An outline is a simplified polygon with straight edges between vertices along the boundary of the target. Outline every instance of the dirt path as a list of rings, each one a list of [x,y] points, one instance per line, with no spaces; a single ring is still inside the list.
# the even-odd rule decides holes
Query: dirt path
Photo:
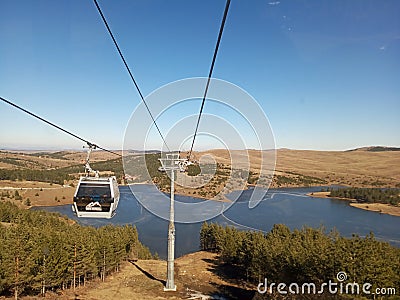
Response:
[[[107,277],[105,282],[98,281],[91,282],[85,287],[78,288],[74,293],[72,289],[67,291],[62,295],[54,296],[48,295],[47,299],[58,299],[62,300],[73,299],[98,300],[107,299],[139,300],[172,299],[244,299],[252,299],[255,291],[254,287],[245,287],[241,282],[226,276],[223,270],[218,268],[216,264],[217,254],[202,251],[186,255],[177,259],[175,265],[175,282],[177,286],[177,292],[164,292],[163,288],[165,284],[166,274],[166,261],[158,260],[142,260],[135,262],[127,262],[123,264],[121,271]],[[26,300],[35,298],[25,298]]]

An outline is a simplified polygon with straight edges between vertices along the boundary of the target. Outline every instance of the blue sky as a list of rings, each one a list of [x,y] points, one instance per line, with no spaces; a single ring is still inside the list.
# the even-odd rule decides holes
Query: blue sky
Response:
[[[246,1],[232,0],[230,9],[213,76],[234,83],[252,95],[263,109],[270,122],[278,148],[329,150],[341,150],[370,145],[400,146],[400,1],[347,1]],[[0,0],[0,95],[81,136],[107,148],[118,149],[122,147],[125,128],[134,109],[141,101],[121,62],[92,1],[14,1]],[[102,8],[142,91],[146,95],[166,84],[183,78],[207,76],[225,3],[219,0],[200,1],[114,1],[98,0]],[[22,113],[4,103],[0,103],[0,148],[80,148],[82,143]],[[183,108],[188,115],[198,112],[200,104],[200,99]],[[214,106],[205,104],[205,113],[218,113]]]

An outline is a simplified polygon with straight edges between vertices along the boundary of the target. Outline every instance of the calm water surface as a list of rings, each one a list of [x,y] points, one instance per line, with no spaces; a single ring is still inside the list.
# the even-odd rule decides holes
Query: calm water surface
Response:
[[[336,228],[343,236],[350,236],[355,233],[363,237],[373,231],[377,239],[387,241],[400,248],[400,217],[391,216],[363,210],[351,207],[346,201],[331,199],[323,199],[306,196],[306,194],[315,191],[320,191],[320,186],[312,188],[270,189],[258,206],[252,209],[248,209],[248,201],[251,190],[243,191],[237,201],[221,215],[211,220],[220,224],[234,226],[240,229],[253,229],[269,231],[274,224],[282,223],[293,229],[305,226],[318,227],[323,225],[327,231]],[[127,224],[134,224],[138,228],[140,240],[154,252],[158,253],[161,258],[166,258],[167,250],[167,236],[168,222],[147,211],[136,199],[127,185],[120,187],[121,197],[116,216],[110,220],[102,219],[92,219],[76,218],[71,209],[71,205],[33,208],[54,212],[58,212],[78,221],[81,225],[99,226],[110,224],[122,225]],[[201,223],[189,224],[178,224],[176,226],[176,257],[199,250],[199,234]],[[189,197],[176,195],[174,200],[184,202],[197,202],[202,200]],[[144,185],[137,185],[132,187],[136,191],[144,192],[151,187]],[[178,212],[190,218],[191,210]],[[227,197],[234,197],[240,191],[233,193]],[[215,203],[216,207],[220,207],[222,203]]]

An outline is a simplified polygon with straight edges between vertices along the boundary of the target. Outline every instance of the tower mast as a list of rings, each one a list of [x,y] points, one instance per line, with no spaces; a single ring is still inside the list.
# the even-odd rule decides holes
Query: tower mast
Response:
[[[175,240],[174,212],[174,190],[175,172],[178,170],[184,170],[186,159],[179,159],[179,153],[168,153],[165,158],[159,159],[162,165],[162,167],[158,169],[161,171],[171,172],[170,175],[171,182],[170,205],[170,210],[168,232],[168,247],[167,270],[167,277],[166,286],[164,287],[164,291],[176,291],[176,286],[174,282],[174,262]]]

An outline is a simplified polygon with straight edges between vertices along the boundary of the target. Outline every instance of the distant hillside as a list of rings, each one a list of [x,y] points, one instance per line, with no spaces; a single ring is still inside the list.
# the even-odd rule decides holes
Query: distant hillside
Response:
[[[337,184],[358,187],[400,187],[400,151],[382,151],[378,152],[370,151],[328,151],[296,150],[280,149],[276,151],[276,164],[274,181],[272,187],[302,186],[311,185],[303,180],[295,182],[292,179],[311,177],[326,181],[327,185]],[[196,155],[209,154],[213,155],[217,162],[228,166],[230,162],[230,157],[228,152],[223,150],[209,150]],[[260,156],[259,151],[247,151],[250,158],[253,173],[257,173],[257,163],[260,163]]]
[[[393,151],[400,151],[400,149],[399,147],[395,147],[377,146],[370,146],[368,147],[364,147],[352,149],[347,151],[348,152],[355,151],[359,151],[376,152]]]
[[[337,184],[355,187],[400,187],[400,147],[371,146],[347,151],[321,151],[280,149],[276,151],[276,165],[272,187],[288,187]],[[50,151],[38,153],[20,153],[0,151],[0,180],[28,180],[50,182],[63,184],[66,179],[67,181],[78,178],[78,173],[83,171],[83,164],[87,154],[82,151]],[[217,168],[215,176],[203,176],[205,181],[209,182],[209,186],[195,190],[191,189],[176,192],[205,197],[217,193],[223,187],[230,173],[231,160],[232,154],[235,158],[235,166],[246,168],[248,164],[247,156],[250,158],[250,170],[248,180],[249,185],[255,183],[258,179],[261,160],[261,152],[256,150],[234,150],[230,151],[218,149],[193,153],[193,158],[199,160],[204,155],[211,155],[217,163]],[[122,183],[123,175],[129,175],[130,180],[137,183],[147,181],[151,178],[160,186],[169,187],[169,181],[166,174],[158,172],[160,153],[146,153],[146,163],[140,158],[144,156],[128,153],[127,162],[132,159],[132,163],[124,173],[121,159],[110,153],[102,151],[94,151],[91,156],[92,167],[103,172],[114,173]],[[179,173],[178,180],[182,180],[187,183],[201,179]]]
[[[23,181],[21,180],[36,181],[54,183],[62,185],[67,181],[79,178],[79,173],[84,171],[83,164],[87,154],[84,152],[61,151],[53,152],[49,151],[26,153],[0,151],[0,180]],[[102,151],[94,151],[91,156],[91,165],[94,169],[107,174],[115,175],[120,182],[123,177],[122,159],[117,157],[113,154]]]

